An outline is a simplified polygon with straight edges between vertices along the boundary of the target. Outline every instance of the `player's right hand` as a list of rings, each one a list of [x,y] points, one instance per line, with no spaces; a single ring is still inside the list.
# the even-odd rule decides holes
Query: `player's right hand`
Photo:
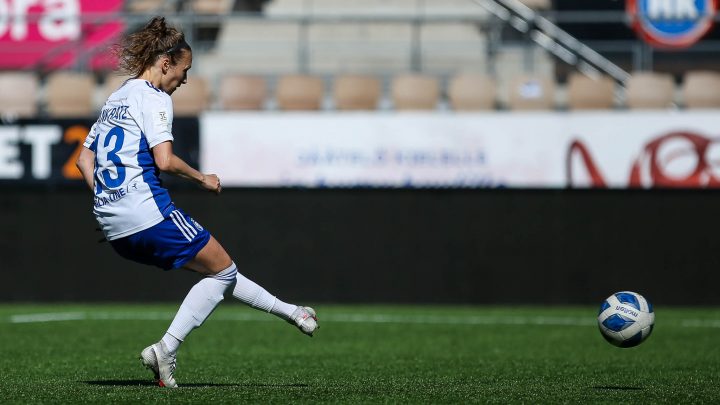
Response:
[[[215,174],[205,174],[204,179],[201,185],[205,190],[215,193],[219,195],[222,189],[219,177]]]

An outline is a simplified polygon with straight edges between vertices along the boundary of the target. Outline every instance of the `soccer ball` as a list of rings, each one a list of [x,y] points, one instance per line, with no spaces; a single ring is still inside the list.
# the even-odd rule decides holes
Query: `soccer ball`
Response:
[[[637,346],[649,337],[653,329],[655,317],[652,305],[641,295],[631,291],[624,291],[613,294],[603,302],[598,315],[598,326],[603,337],[611,344],[624,348]]]

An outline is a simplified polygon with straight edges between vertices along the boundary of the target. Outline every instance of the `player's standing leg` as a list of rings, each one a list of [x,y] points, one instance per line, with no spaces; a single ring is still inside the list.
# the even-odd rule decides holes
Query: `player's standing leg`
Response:
[[[295,325],[304,333],[311,336],[318,327],[315,311],[311,308],[288,304],[278,299],[263,288],[238,272],[235,264],[217,240],[212,237],[194,259],[188,262],[185,267],[207,276],[193,286],[181,305],[167,332],[159,342],[144,349],[141,354],[142,363],[154,372],[161,386],[177,387],[174,377],[177,351],[181,343],[192,330],[202,325],[222,300],[226,291],[231,288],[233,296],[251,307],[271,313]]]

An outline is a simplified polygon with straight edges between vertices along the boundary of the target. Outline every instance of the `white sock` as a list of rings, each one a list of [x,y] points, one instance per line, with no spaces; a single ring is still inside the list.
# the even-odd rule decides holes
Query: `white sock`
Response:
[[[276,298],[259,285],[248,279],[238,272],[236,276],[236,283],[232,293],[235,298],[252,307],[261,310],[271,313],[283,319],[288,320],[297,307],[296,305],[288,304]]]
[[[223,294],[235,281],[236,268],[233,262],[231,266],[215,275],[206,277],[193,286],[185,298],[163,339],[172,355],[176,352],[180,344],[189,334],[194,329],[202,325],[218,305],[224,298]]]
[[[162,340],[170,353],[175,353],[178,349],[182,341],[181,341],[172,335],[168,333],[164,333],[166,334],[163,336]]]

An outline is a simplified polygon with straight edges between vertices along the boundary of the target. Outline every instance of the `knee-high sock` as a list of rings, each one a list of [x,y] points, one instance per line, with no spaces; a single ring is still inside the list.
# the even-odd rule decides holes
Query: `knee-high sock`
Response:
[[[222,300],[227,289],[231,287],[235,281],[236,268],[234,262],[230,267],[212,276],[205,277],[192,287],[182,303],[163,340],[170,351],[174,353],[180,344],[192,330],[202,325]]]
[[[175,353],[181,343],[189,334],[192,330],[202,325],[218,305],[224,299],[224,294],[229,288],[233,288],[233,296],[251,307],[265,311],[287,320],[297,308],[297,306],[285,303],[269,293],[265,289],[238,273],[236,265],[232,263],[230,267],[212,276],[206,277],[193,286],[180,307],[176,315],[162,340],[163,340],[171,353]]]
[[[256,283],[248,279],[238,272],[236,278],[236,282],[232,293],[235,298],[252,307],[261,310],[271,313],[283,319],[288,320],[297,307],[296,305],[288,304],[278,299]]]

